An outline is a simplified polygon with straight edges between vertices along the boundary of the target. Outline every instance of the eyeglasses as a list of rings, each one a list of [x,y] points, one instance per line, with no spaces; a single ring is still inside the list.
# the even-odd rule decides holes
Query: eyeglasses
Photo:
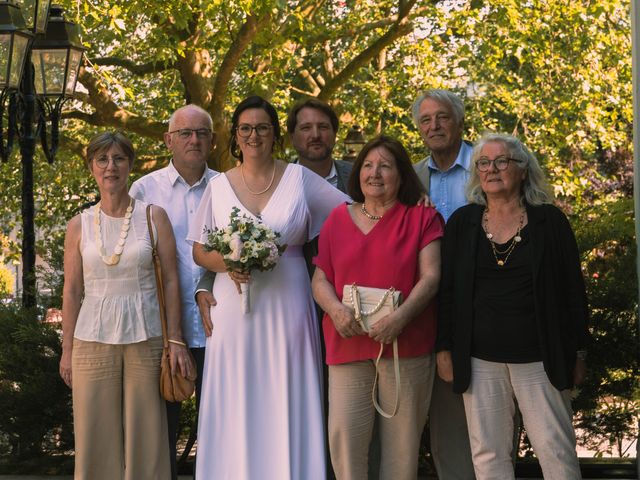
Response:
[[[484,157],[479,158],[475,163],[477,169],[481,172],[486,172],[490,170],[492,163],[498,171],[502,171],[506,170],[509,166],[509,162],[522,163],[522,160],[511,158],[504,156],[500,156],[492,160],[488,158]]]
[[[92,160],[97,167],[101,169],[106,169],[108,166],[111,159],[116,167],[120,167],[126,163],[130,163],[128,157],[121,155],[115,155],[111,156],[105,155],[100,155]]]
[[[189,140],[194,132],[198,139],[206,139],[211,136],[212,132],[210,129],[200,128],[202,129],[196,129],[185,128],[167,132],[171,134],[177,133],[180,139],[185,140]]]
[[[261,137],[264,137],[268,135],[273,127],[271,124],[263,123],[254,126],[247,124],[240,124],[236,129],[236,131],[240,137],[246,138],[250,137],[253,131],[255,130],[256,134]]]

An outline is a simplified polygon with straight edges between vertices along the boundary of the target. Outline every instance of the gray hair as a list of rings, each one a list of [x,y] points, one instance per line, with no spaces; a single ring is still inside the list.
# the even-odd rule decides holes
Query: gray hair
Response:
[[[169,119],[168,127],[168,131],[171,131],[174,122],[177,115],[181,112],[188,110],[193,110],[197,111],[201,113],[207,117],[210,129],[213,131],[213,121],[211,115],[206,110],[199,106],[194,104],[188,104],[177,109],[172,113]]]
[[[458,95],[450,91],[442,89],[428,89],[421,93],[414,101],[412,109],[412,114],[413,120],[416,126],[419,126],[419,109],[424,100],[428,99],[428,98],[448,106],[451,110],[456,123],[462,128],[463,126],[465,112],[464,109],[464,104]]]
[[[513,162],[514,166],[527,172],[521,187],[521,200],[533,206],[552,203],[554,197],[550,186],[536,158],[520,140],[511,135],[499,133],[485,133],[475,144],[472,153],[472,172],[466,187],[466,193],[468,202],[486,206],[486,196],[482,189],[478,171],[474,163],[480,158],[482,150],[486,144],[495,142],[504,145],[509,157],[522,161],[518,163]]]

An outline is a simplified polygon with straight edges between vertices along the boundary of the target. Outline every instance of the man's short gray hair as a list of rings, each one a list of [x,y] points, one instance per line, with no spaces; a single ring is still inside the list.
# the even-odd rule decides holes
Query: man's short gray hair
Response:
[[[451,110],[457,124],[462,128],[464,121],[464,104],[458,95],[450,91],[442,89],[428,89],[421,93],[416,99],[413,104],[412,111],[412,117],[417,127],[419,124],[419,112],[422,102],[428,98],[448,106]]]
[[[177,109],[172,113],[169,119],[168,127],[168,131],[172,131],[172,126],[176,117],[178,113],[187,110],[194,110],[199,112],[206,116],[209,124],[209,128],[213,131],[213,121],[211,115],[206,110],[199,106],[194,104],[188,104]]]

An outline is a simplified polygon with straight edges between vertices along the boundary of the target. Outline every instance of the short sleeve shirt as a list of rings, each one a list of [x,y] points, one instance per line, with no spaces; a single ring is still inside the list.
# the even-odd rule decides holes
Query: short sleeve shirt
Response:
[[[344,285],[356,284],[362,286],[387,289],[392,286],[407,298],[419,278],[419,255],[421,250],[431,242],[442,237],[444,226],[442,216],[434,209],[421,206],[407,206],[397,202],[383,217],[368,234],[364,234],[354,223],[349,213],[347,204],[343,204],[334,209],[323,226],[319,238],[319,253],[314,260],[315,265],[323,270],[329,282],[334,286],[337,297],[341,300]],[[365,335],[343,339],[336,330],[330,317],[325,313],[323,320],[323,329],[326,346],[326,363],[332,365],[376,358],[381,345]],[[398,338],[399,356],[404,357],[415,357],[430,353],[434,348],[436,328],[436,303],[435,298],[421,314],[410,322]],[[392,356],[392,351],[389,345],[382,356]]]

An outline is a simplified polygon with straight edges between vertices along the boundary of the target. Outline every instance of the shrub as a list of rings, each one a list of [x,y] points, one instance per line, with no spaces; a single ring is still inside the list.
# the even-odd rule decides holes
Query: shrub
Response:
[[[72,425],[71,392],[61,379],[58,372],[58,366],[61,350],[59,335],[53,327],[38,320],[37,312],[21,309],[14,305],[0,305],[0,437],[2,441],[0,448],[2,453],[22,458],[40,456],[47,453],[66,451],[71,447],[73,434]]]
[[[588,377],[580,389],[580,393],[574,404],[577,414],[577,425],[581,432],[578,438],[579,443],[601,454],[605,453],[628,457],[631,452],[624,451],[623,444],[636,438],[640,405],[640,345],[638,333],[637,300],[636,249],[633,218],[633,199],[620,199],[615,201],[601,204],[586,211],[580,212],[573,223],[580,250],[583,255],[583,265],[591,316],[590,322],[593,341],[588,350]]]

